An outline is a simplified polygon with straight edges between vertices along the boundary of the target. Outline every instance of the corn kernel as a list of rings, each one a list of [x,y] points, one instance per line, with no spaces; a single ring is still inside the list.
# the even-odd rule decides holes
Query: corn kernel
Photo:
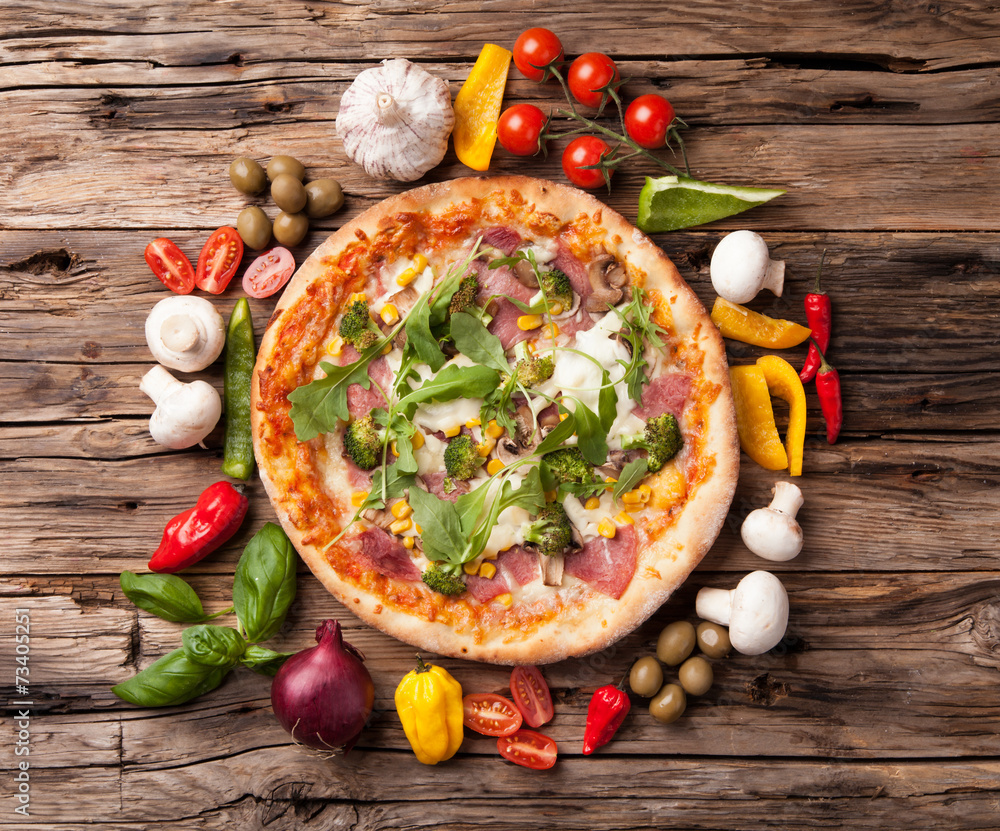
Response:
[[[392,454],[397,457],[400,455],[398,449],[397,442],[394,438],[391,442],[390,446]]]
[[[396,280],[397,284],[404,287],[410,284],[417,277],[418,271],[412,267],[406,269],[397,276]]]
[[[367,500],[369,493],[364,491],[354,491],[351,496],[351,502],[353,507],[359,507]]]
[[[623,511],[615,516],[615,520],[619,525],[634,524],[634,520],[632,518],[628,513]]]
[[[496,573],[496,566],[490,562],[484,562],[479,566],[478,575],[486,579],[490,579],[494,577]]]
[[[349,303],[360,301],[367,302],[367,295],[363,292],[356,292],[351,295],[349,299]]]
[[[529,355],[533,355],[536,353],[536,349],[533,343],[529,341],[524,341],[524,347]]]
[[[544,492],[544,497],[547,502],[552,502],[556,500],[558,494],[558,490],[553,490]]]
[[[466,574],[470,575],[474,575],[478,573],[479,565],[476,561],[471,561],[463,564],[463,570]]]
[[[474,427],[481,426],[481,420],[478,418],[470,418],[465,422],[465,426],[470,429]]]
[[[624,505],[629,506],[637,506],[643,501],[638,490],[632,490],[621,495],[621,500]]]
[[[561,413],[560,412],[559,417],[560,422],[564,421],[568,417],[569,413]]]
[[[411,535],[403,538],[403,547],[411,551],[414,547],[414,539]]]
[[[618,480],[615,477],[611,476],[606,476],[604,481],[608,484],[616,484]]]
[[[647,503],[641,502],[635,505],[624,505],[624,512],[629,515],[643,512],[647,507]]]
[[[561,314],[563,310],[563,306],[560,302],[556,302],[551,305],[549,310],[552,315],[557,315]]]
[[[403,519],[408,517],[412,514],[413,510],[412,508],[406,500],[399,500],[393,504],[390,510],[393,516],[397,519]]]
[[[487,437],[481,444],[476,445],[477,454],[485,458],[496,448],[497,440],[491,437]]]
[[[528,314],[526,315],[522,315],[517,318],[517,325],[520,330],[524,331],[528,331],[536,329],[542,326],[544,319],[541,314]]]
[[[488,474],[491,476],[495,475],[505,468],[505,464],[499,459],[491,459],[488,463],[486,469]]]
[[[461,425],[456,424],[454,426],[447,428],[443,431],[445,436],[448,438],[453,438],[459,435],[461,431]]]
[[[547,338],[553,340],[558,336],[560,330],[557,324],[553,323],[550,323],[545,325],[542,332],[542,336]]]
[[[386,303],[379,314],[383,322],[387,325],[393,325],[399,321],[399,314],[398,309],[393,303]]]
[[[428,261],[425,255],[418,253],[413,258],[414,263],[413,267],[418,274],[424,271],[428,265]]]
[[[411,439],[411,443],[414,450],[417,450],[424,446],[425,442],[424,436],[419,431],[415,431]]]
[[[489,422],[486,428],[486,435],[492,438],[497,439],[504,435],[505,429],[499,425],[495,419]]]
[[[338,356],[342,354],[344,343],[343,339],[338,335],[336,335],[327,346],[327,352],[332,356]]]
[[[500,595],[495,598],[497,602],[506,607],[511,607],[513,603],[513,599],[511,594],[506,593],[501,595]]]
[[[600,498],[594,496],[590,496],[585,503],[585,509],[590,510],[595,510],[599,508],[601,503]]]
[[[420,525],[415,523],[414,527],[417,534],[422,534],[422,529]]]
[[[616,526],[611,520],[606,517],[601,520],[598,526],[598,531],[601,536],[610,539],[614,538],[616,534]]]
[[[642,502],[644,503],[648,502],[652,493],[652,490],[649,485],[641,484],[638,490]]]
[[[381,355],[388,355],[392,351],[393,347],[391,340],[389,343],[387,343],[381,351]]]
[[[413,524],[411,518],[405,518],[399,519],[390,524],[389,528],[392,534],[400,534],[411,529]]]

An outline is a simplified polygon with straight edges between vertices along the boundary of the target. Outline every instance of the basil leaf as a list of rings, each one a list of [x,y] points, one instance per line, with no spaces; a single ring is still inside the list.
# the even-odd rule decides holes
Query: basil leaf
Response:
[[[455,563],[455,558],[467,547],[468,539],[464,533],[458,512],[454,504],[420,488],[415,487],[410,489],[409,500],[414,512],[415,522],[421,526],[421,538],[426,556],[432,560],[447,560]]]
[[[601,426],[606,434],[610,431],[617,417],[617,410],[618,396],[614,386],[610,382],[609,372],[605,369],[602,373],[602,386],[599,394],[598,411]]]
[[[273,677],[288,658],[296,653],[282,653],[273,651],[258,645],[252,644],[247,647],[240,663],[258,674]]]
[[[483,398],[499,385],[499,376],[496,371],[482,366],[461,366],[453,364],[446,367],[435,376],[427,380],[419,387],[401,398],[396,408],[409,419],[420,403],[427,401],[445,402],[459,398]]]
[[[636,485],[644,479],[648,473],[648,462],[646,458],[638,458],[626,464],[613,488],[613,498],[617,501],[623,493],[630,491]]]
[[[165,620],[182,623],[200,623],[210,618],[205,613],[200,599],[188,583],[178,576],[170,574],[154,574],[138,575],[126,570],[120,577],[120,585],[125,596],[138,607]]]
[[[535,455],[542,455],[556,450],[563,446],[564,442],[572,436],[577,428],[575,413],[567,413],[567,417],[558,424],[552,430],[539,444],[534,451]]]
[[[606,462],[608,453],[607,432],[602,428],[601,421],[597,415],[579,400],[575,400],[576,405],[574,413],[576,420],[576,431],[578,438],[578,445],[582,454],[587,461],[596,466],[602,465]]]
[[[233,603],[241,629],[248,641],[255,643],[268,640],[276,634],[284,621],[288,609],[296,594],[296,551],[279,525],[267,522],[246,547],[236,567],[233,589]]]
[[[451,336],[455,346],[459,352],[478,364],[492,368],[502,373],[510,373],[510,368],[501,341],[497,336],[489,332],[481,320],[465,312],[458,312],[451,317]]]
[[[218,667],[233,667],[244,654],[247,644],[239,632],[231,627],[200,625],[187,628],[182,634],[183,649],[187,657],[199,664]]]
[[[126,681],[111,688],[112,692],[121,699],[141,707],[162,707],[182,704],[202,694],[218,687],[230,670],[231,666],[210,666],[195,662],[180,648],[164,656],[147,668]]]

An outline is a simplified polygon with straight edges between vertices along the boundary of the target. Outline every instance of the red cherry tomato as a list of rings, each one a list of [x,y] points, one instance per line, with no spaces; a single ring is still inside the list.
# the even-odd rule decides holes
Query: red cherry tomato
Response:
[[[635,99],[628,107],[625,114],[625,125],[628,135],[640,146],[647,149],[658,149],[665,145],[667,132],[675,117],[674,107],[662,96],[654,94],[645,94]]]
[[[172,241],[166,238],[157,238],[147,245],[144,254],[146,262],[157,277],[167,288],[176,293],[184,295],[192,292],[195,286],[195,272],[189,260]]]
[[[549,737],[531,730],[520,730],[512,735],[499,738],[497,745],[499,754],[510,762],[535,770],[545,770],[554,766],[557,758],[557,746],[555,741]]]
[[[529,79],[538,82],[544,80],[545,74],[543,67],[555,61],[561,61],[564,57],[563,49],[559,38],[550,30],[543,28],[532,28],[522,33],[515,42],[513,53],[513,61],[522,74]]]
[[[244,244],[236,229],[225,226],[214,231],[202,249],[197,263],[196,282],[198,288],[213,294],[219,294],[223,292],[236,272],[242,259]]]
[[[528,104],[519,104],[510,107],[500,116],[497,129],[499,142],[507,151],[519,156],[531,156],[539,152],[541,148],[540,139],[546,123],[546,117],[538,107]]]
[[[585,167],[597,163],[604,157],[611,153],[611,147],[601,139],[593,136],[583,136],[575,139],[565,148],[562,158],[563,171],[569,180],[579,187],[586,189],[595,189],[606,183],[602,170]],[[614,170],[608,170],[608,176],[612,175]]]
[[[609,57],[601,53],[591,52],[582,55],[575,59],[569,69],[567,79],[570,90],[575,98],[583,105],[595,108],[599,107],[608,85],[619,80],[620,75],[616,65]]]
[[[499,737],[511,735],[522,727],[523,717],[511,701],[499,695],[487,693],[466,695],[463,699],[464,726],[483,735]]]
[[[247,295],[256,298],[265,298],[274,294],[284,286],[292,275],[295,269],[295,263],[294,258],[290,251],[282,247],[275,247],[266,252],[253,261],[244,274],[242,283],[243,289]]]
[[[511,675],[510,688],[514,703],[523,716],[524,722],[533,727],[539,727],[553,718],[554,710],[551,695],[547,684],[539,669],[534,666],[520,666],[514,668]]]

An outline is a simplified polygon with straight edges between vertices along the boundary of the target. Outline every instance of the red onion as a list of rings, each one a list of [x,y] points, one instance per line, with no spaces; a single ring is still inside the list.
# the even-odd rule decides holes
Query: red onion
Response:
[[[297,743],[334,754],[347,753],[355,744],[372,712],[374,700],[374,686],[361,652],[343,640],[339,622],[325,619],[318,627],[316,633],[317,646],[306,649],[290,657],[279,670],[272,683],[271,700],[274,713],[281,724]]]

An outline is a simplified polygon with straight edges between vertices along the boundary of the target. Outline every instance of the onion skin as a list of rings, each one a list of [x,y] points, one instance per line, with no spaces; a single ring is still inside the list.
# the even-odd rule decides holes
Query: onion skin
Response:
[[[317,646],[306,649],[289,658],[274,677],[271,690],[272,707],[279,722],[297,743],[335,755],[346,754],[354,746],[372,712],[374,701],[374,686],[360,651],[344,641],[339,622],[325,619],[316,629]]]

